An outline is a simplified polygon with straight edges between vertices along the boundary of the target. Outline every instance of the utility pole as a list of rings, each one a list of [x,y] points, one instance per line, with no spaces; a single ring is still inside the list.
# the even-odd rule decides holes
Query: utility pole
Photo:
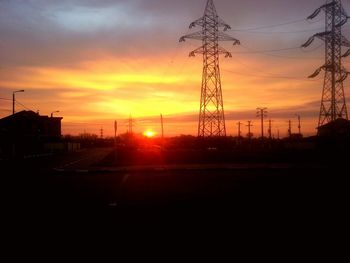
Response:
[[[250,124],[253,122],[249,121],[248,122],[248,126],[247,124],[248,130],[248,138],[250,141],[252,136],[251,131],[251,127],[254,125]]]
[[[301,116],[298,114],[296,114],[296,115],[298,119],[298,127],[299,135],[301,135]]]
[[[163,116],[164,115],[160,114],[161,122],[161,127],[162,139],[164,139],[164,129]]]
[[[24,92],[24,90],[16,90],[18,91],[13,91],[12,98],[13,96],[12,103],[12,113],[14,116],[15,112],[15,100],[16,102],[15,97],[15,93],[22,92]]]
[[[117,136],[118,124],[116,120],[114,122],[114,159],[116,163],[118,158],[117,145]]]
[[[269,119],[269,127],[268,132],[270,141],[272,138],[272,121],[273,120]]]
[[[103,128],[103,127],[101,127],[100,132],[100,137],[102,140],[104,136],[103,131],[104,133]]]
[[[205,11],[203,16],[190,24],[190,29],[196,26],[200,26],[202,30],[181,37],[179,42],[183,42],[186,39],[202,40],[202,46],[196,49],[190,53],[190,56],[195,56],[195,54],[201,54],[203,57],[203,69],[199,117],[198,132],[198,137],[226,136],[226,131],[223,100],[221,84],[219,61],[219,55],[223,54],[227,57],[232,57],[231,53],[219,45],[219,41],[232,41],[234,45],[240,45],[240,41],[222,32],[232,28],[218,16],[213,0],[208,0],[206,6]],[[223,31],[218,29],[223,28]]]
[[[237,123],[238,127],[238,138],[241,138],[241,124],[243,123],[239,122]]]
[[[129,133],[132,134],[133,132],[133,126],[132,119],[130,116],[129,121]]]
[[[264,136],[264,118],[267,117],[267,108],[265,107],[263,108],[257,108],[257,117],[260,117],[261,119],[261,137],[263,140]]]
[[[290,119],[288,122],[288,135],[290,139],[292,136],[292,124]]]
[[[350,42],[341,32],[342,28],[347,22],[349,17],[345,11],[340,0],[327,0],[326,4],[323,5],[307,18],[312,19],[316,17],[321,11],[325,12],[326,20],[325,31],[312,36],[302,47],[306,48],[313,42],[315,38],[319,38],[325,42],[325,64],[316,70],[309,78],[314,78],[323,70],[325,71],[324,80],[318,127],[340,118],[348,119],[348,117],[343,84],[349,73],[342,65],[342,58],[350,55],[350,49],[348,49],[346,53],[342,55],[342,46],[349,48],[350,46]]]
[[[117,135],[117,131],[118,125],[116,120],[115,119],[114,126],[114,141],[116,145]]]

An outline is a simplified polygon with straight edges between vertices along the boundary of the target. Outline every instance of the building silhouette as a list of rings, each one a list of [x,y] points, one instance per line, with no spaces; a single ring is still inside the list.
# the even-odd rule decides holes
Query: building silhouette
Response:
[[[30,138],[31,137],[54,138],[58,138],[61,137],[61,123],[62,117],[54,117],[42,116],[32,111],[22,111],[6,117],[0,120],[0,124],[1,134],[6,136],[26,137]]]
[[[342,118],[339,118],[334,121],[330,122],[319,127],[318,128],[318,135],[321,137],[338,137],[342,138],[347,137],[345,138],[350,138],[350,121]]]
[[[56,117],[42,116],[32,111],[22,111],[6,117],[0,120],[0,155],[4,157],[22,157],[27,155],[45,152],[45,148],[46,144],[54,142],[59,142],[61,138],[61,123],[62,117]]]

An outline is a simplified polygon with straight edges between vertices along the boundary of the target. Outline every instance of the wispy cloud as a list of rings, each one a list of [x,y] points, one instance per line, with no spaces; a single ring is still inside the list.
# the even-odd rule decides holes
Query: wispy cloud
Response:
[[[189,23],[203,15],[205,1],[135,0],[1,0],[0,5],[0,97],[9,97],[14,89],[26,89],[25,93],[18,96],[18,100],[29,108],[47,114],[58,109],[64,117],[64,131],[80,130],[79,123],[95,123],[108,125],[115,119],[126,119],[131,113],[135,118],[149,122],[139,122],[140,129],[144,128],[143,124],[151,125],[153,119],[157,128],[158,113],[163,113],[171,127],[171,133],[196,133],[201,82],[202,57],[188,58],[188,52],[202,44],[196,41],[189,41],[183,44],[178,43],[179,37],[187,32]],[[238,1],[221,0],[215,2],[220,16],[233,27],[228,33],[241,40],[242,46],[223,45],[233,53],[233,59],[221,59],[222,86],[228,129],[234,134],[234,121],[255,119],[255,108],[259,106],[269,107],[270,117],[280,121],[280,126],[285,127],[285,119],[291,118],[300,113],[308,123],[309,131],[313,132],[318,113],[322,87],[322,76],[308,81],[307,76],[323,62],[323,42],[316,42],[308,51],[298,48],[309,36],[321,30],[325,23],[321,18],[313,23],[303,20],[320,5],[320,0],[275,1],[271,0],[259,1],[254,0]],[[1,101],[1,116],[7,115],[10,102]],[[267,26],[298,20],[298,22],[276,27]],[[260,52],[284,48],[293,49],[277,52]],[[343,1],[345,9],[350,10],[350,1]],[[267,25],[264,29],[250,30],[262,26]],[[350,93],[348,86],[345,93]]]

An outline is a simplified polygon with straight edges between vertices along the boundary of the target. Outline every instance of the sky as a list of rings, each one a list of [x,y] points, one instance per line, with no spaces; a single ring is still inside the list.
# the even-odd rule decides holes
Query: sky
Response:
[[[16,111],[27,110],[39,111],[40,115],[49,115],[55,111],[54,116],[62,116],[62,133],[76,135],[84,132],[99,134],[102,127],[105,137],[113,134],[114,120],[118,120],[118,133],[127,132],[127,120],[131,115],[134,120],[134,131],[139,132],[149,129],[160,132],[160,114],[164,115],[165,135],[170,136],[185,134],[196,135],[202,74],[202,57],[189,58],[188,53],[202,44],[198,41],[189,40],[184,43],[178,43],[181,36],[199,29],[188,30],[189,23],[203,16],[206,0],[41,0],[0,0],[0,119],[12,113],[12,91],[24,89],[24,93],[16,93]],[[323,81],[322,75],[314,79],[306,78],[324,63],[324,45],[319,39],[306,49],[299,48],[311,35],[324,31],[324,17],[322,13],[312,21],[305,20],[315,9],[324,4],[325,0],[258,0],[214,0],[219,17],[233,27],[227,33],[241,41],[242,46],[233,46],[229,43],[221,43],[225,48],[232,52],[233,58],[220,58],[221,75],[227,130],[227,135],[237,135],[237,122],[243,122],[242,132],[246,133],[248,119],[253,122],[253,133],[258,136],[260,128],[256,112],[256,107],[268,107],[268,115],[273,121],[273,135],[287,136],[288,120],[292,121],[292,131],[297,132],[297,113],[301,116],[304,135],[315,135],[318,118]],[[350,38],[350,22],[343,27],[343,34]],[[348,79],[344,84],[346,96],[350,97],[350,84]],[[350,0],[343,0],[343,6],[350,14]],[[350,59],[344,59],[344,66],[350,69]]]

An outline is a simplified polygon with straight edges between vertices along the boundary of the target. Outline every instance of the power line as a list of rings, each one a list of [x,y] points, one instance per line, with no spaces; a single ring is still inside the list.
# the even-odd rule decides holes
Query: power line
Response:
[[[251,71],[251,70],[255,72],[257,71],[261,72],[261,68],[259,68],[253,67],[243,62],[238,59],[236,59],[236,63],[237,62],[242,65],[246,68]],[[269,74],[269,75],[273,73],[265,72],[263,73],[265,74]]]
[[[323,46],[322,44],[308,51],[305,51],[303,50],[299,47],[294,47],[279,49],[260,50],[256,50],[243,45],[241,46],[244,48],[249,51],[234,52],[233,54],[260,54],[266,56],[270,56],[282,58],[295,59],[319,59],[322,57],[307,57],[285,56],[278,54],[270,54],[272,53],[276,53],[291,50],[299,50],[303,52],[301,53],[310,53],[317,50]]]
[[[85,122],[85,123],[69,122],[63,122],[65,126],[87,126],[85,125],[94,126],[98,126],[105,125],[105,122],[104,124],[100,123],[90,122],[92,123]]]
[[[259,55],[273,57],[277,58],[286,59],[303,60],[318,59],[322,59],[322,57],[307,57],[303,56],[305,57],[299,56],[288,56],[276,54],[266,53],[259,53],[261,54],[256,54]]]
[[[312,32],[316,31],[323,30],[323,27],[317,27],[319,28],[308,29],[298,30],[294,30],[276,31],[262,31],[248,30],[250,31],[244,30],[230,30],[232,31],[241,32],[239,33],[256,34],[297,34],[301,33]],[[348,27],[342,29],[343,31],[348,30],[350,30],[350,29],[349,25]]]
[[[231,54],[250,54],[263,53],[267,53],[278,52],[292,50],[300,49],[300,47],[292,47],[277,49],[260,50],[254,50],[242,45],[242,46],[251,51],[238,52],[234,52]]]
[[[309,82],[314,82],[317,80],[311,80],[304,77],[295,77],[279,75],[275,75],[271,73],[263,73],[268,75],[260,75],[249,73],[244,73],[230,70],[226,69],[223,69],[224,71],[239,75],[241,75],[253,77],[263,78],[278,79],[288,79],[297,80],[301,80]]]
[[[35,111],[27,107],[23,104],[18,101],[17,99],[15,102],[15,103],[21,106],[27,110],[33,111]],[[12,101],[12,99],[4,98],[0,98],[0,100],[11,101]]]
[[[16,102],[15,100],[16,104],[18,104],[27,110],[31,111],[35,111],[34,110],[27,107],[23,104],[16,100]]]
[[[301,33],[317,31],[317,30],[321,30],[323,29],[319,27],[319,28],[304,30],[286,31],[240,31],[241,33],[256,34],[297,34]]]
[[[301,19],[299,19],[287,22],[275,24],[268,25],[256,27],[247,28],[239,29],[231,29],[231,31],[243,32],[244,31],[249,31],[263,29],[277,27],[287,25],[303,22],[306,22],[305,18]]]

